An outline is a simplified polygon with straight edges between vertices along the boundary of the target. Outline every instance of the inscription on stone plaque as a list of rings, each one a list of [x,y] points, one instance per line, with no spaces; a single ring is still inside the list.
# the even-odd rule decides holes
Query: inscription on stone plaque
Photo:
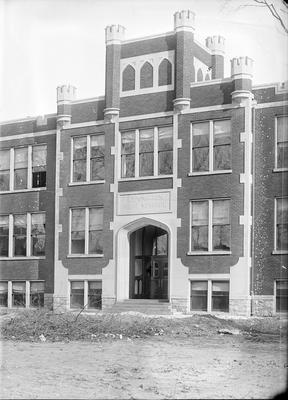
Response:
[[[150,193],[124,194],[118,194],[118,203],[117,214],[122,215],[143,214],[162,213],[171,212],[171,196],[170,192],[148,192]]]

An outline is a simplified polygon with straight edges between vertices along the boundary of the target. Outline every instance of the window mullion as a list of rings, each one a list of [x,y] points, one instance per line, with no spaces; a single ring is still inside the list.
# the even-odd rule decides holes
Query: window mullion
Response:
[[[90,143],[91,145],[90,135],[87,135],[87,140],[86,144],[87,148],[86,157],[86,181],[89,182],[90,182],[90,167],[91,161],[90,163],[91,152]]]
[[[135,177],[139,177],[139,129],[136,129],[135,134]]]
[[[13,228],[14,230],[13,222],[14,224],[14,219],[12,214],[9,214],[9,236],[8,247],[8,257],[13,257]]]
[[[154,171],[154,176],[158,176],[158,128],[156,127],[154,127],[154,158],[153,156],[154,163],[154,167],[153,165]]]
[[[212,200],[208,200],[208,251],[212,251],[213,249],[213,244],[212,246],[213,241],[212,237],[213,225],[213,214],[212,216],[213,208],[213,204]]]
[[[89,248],[89,209],[87,206],[85,209],[85,254],[88,254]]]
[[[210,121],[209,126],[209,171],[211,172],[214,170],[213,159],[214,141],[213,128],[213,121]]]
[[[27,187],[28,189],[32,188],[32,147],[30,144],[28,147],[28,155],[27,153],[28,161],[28,166],[27,170],[28,175],[27,180]]]
[[[26,256],[31,256],[31,219],[31,213],[27,213],[26,226],[26,235],[27,233],[26,240]]]

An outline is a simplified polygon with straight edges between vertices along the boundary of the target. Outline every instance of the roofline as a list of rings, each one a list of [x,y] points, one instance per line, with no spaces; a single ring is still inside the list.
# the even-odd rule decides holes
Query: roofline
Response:
[[[170,31],[165,33],[152,35],[139,37],[134,39],[130,39],[124,40],[121,42],[123,44],[136,42],[145,40],[149,40],[154,39],[160,37],[164,37],[174,35],[175,32],[174,31]]]
[[[57,113],[51,113],[49,114],[39,114],[34,116],[30,116],[17,119],[13,119],[9,120],[0,121],[0,125],[4,125],[12,123],[17,123],[22,122],[33,121],[37,119],[37,117],[42,116],[46,117],[50,117],[57,116]]]
[[[96,101],[105,100],[105,95],[101,95],[103,96],[99,96],[90,98],[75,100],[74,99],[71,103],[72,105],[74,104],[78,104],[87,102],[91,102]]]

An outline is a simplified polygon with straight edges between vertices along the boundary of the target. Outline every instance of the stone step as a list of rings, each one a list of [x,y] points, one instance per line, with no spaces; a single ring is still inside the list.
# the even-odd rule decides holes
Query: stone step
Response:
[[[115,304],[110,308],[105,310],[105,312],[110,313],[116,313],[127,312],[131,311],[140,312],[145,314],[164,315],[171,314],[171,306],[169,302],[161,300],[139,299],[129,299],[122,301]]]

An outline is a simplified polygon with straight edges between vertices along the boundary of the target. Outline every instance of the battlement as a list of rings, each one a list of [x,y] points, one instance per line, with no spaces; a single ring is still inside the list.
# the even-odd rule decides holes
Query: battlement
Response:
[[[208,37],[206,39],[206,46],[212,53],[213,54],[218,54],[223,55],[225,52],[225,38],[221,36],[217,35],[218,36]]]
[[[124,27],[120,25],[110,25],[105,28],[105,40],[106,44],[109,44],[114,42],[119,43],[124,40],[125,34],[125,27]]]
[[[175,31],[184,29],[195,30],[195,13],[190,10],[183,10],[174,13],[174,29]]]
[[[76,87],[75,87],[71,85],[62,85],[57,87],[57,102],[64,101],[68,101],[68,102],[72,101],[76,99]]]
[[[247,57],[242,57],[234,58],[230,60],[231,64],[231,77],[237,78],[237,75],[247,75],[247,78],[251,78],[253,75],[253,65],[254,61],[250,58],[246,56]]]

